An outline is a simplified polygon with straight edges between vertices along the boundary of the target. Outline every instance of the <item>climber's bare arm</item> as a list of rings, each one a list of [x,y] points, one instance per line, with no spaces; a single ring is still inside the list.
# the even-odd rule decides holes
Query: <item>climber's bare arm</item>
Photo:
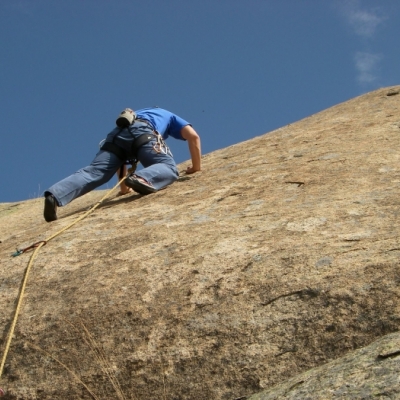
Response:
[[[187,125],[181,129],[181,134],[183,138],[187,140],[190,154],[191,155],[192,165],[187,168],[186,171],[187,174],[191,174],[201,170],[201,143],[200,138],[196,131],[189,125]]]

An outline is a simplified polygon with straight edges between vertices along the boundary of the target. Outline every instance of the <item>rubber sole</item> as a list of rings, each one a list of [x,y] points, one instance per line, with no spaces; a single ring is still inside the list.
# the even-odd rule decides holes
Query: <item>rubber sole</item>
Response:
[[[131,188],[135,191],[141,194],[145,195],[153,193],[157,191],[154,187],[151,186],[141,182],[136,178],[133,176],[129,176],[125,181],[126,186],[127,186]]]

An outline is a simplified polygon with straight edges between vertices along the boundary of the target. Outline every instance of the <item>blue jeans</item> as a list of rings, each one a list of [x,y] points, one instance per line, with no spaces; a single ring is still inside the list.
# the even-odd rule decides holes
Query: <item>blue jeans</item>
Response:
[[[116,172],[125,163],[114,154],[107,151],[100,150],[90,165],[77,171],[68,177],[56,183],[44,192],[45,196],[52,194],[55,198],[59,206],[64,206],[75,199],[91,191],[109,181]],[[148,143],[140,147],[137,154],[137,158],[144,168],[136,173],[137,176],[141,177],[153,185],[157,191],[176,181],[179,175],[177,170],[175,161],[171,155],[162,153],[158,153],[152,148],[157,140],[153,140]],[[131,148],[134,138],[143,133],[153,132],[147,125],[136,121],[134,124],[123,130],[116,128],[107,136],[106,141],[111,141],[124,149],[129,158]]]

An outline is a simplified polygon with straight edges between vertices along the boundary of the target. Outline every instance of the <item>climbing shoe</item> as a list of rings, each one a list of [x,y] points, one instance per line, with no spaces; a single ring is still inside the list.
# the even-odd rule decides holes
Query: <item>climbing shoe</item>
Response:
[[[44,208],[44,219],[48,222],[54,221],[57,220],[57,202],[54,196],[50,194],[45,197]]]
[[[125,181],[126,186],[130,187],[131,188],[138,193],[145,195],[148,194],[158,191],[152,186],[153,185],[142,178],[136,175],[132,174],[132,175],[128,176]]]

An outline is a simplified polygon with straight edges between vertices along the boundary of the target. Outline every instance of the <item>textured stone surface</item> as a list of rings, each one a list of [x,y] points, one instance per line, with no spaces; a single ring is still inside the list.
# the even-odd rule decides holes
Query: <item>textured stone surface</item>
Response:
[[[386,399],[400,399],[400,333],[396,332],[380,339],[368,346],[323,366],[310,370],[271,389],[247,398],[249,400],[276,400],[280,399],[293,400],[318,400],[341,399],[351,400]]]
[[[343,356],[397,330],[400,322],[399,217],[400,172],[399,167],[400,103],[399,86],[371,92],[254,139],[205,155],[203,172],[182,179],[166,190],[144,197],[133,195],[108,201],[86,219],[48,243],[40,252],[31,273],[12,345],[0,386],[6,388],[8,399],[85,399],[93,398],[82,382],[99,398],[156,399],[236,399],[267,389],[290,378]],[[42,199],[0,205],[0,292],[1,352],[9,328],[22,278],[29,259],[29,253],[13,258],[9,256],[17,246],[22,247],[47,238],[69,224],[103,196],[104,192],[95,191],[60,209],[58,221],[47,225],[42,218]]]

